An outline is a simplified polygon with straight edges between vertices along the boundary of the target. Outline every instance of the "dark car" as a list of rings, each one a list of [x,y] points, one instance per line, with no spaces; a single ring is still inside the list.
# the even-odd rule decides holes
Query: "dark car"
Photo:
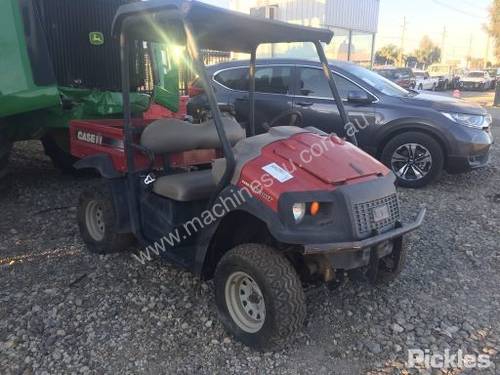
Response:
[[[495,88],[496,84],[499,82],[500,78],[500,68],[490,68],[486,70],[490,75],[494,81],[493,83],[493,87],[491,88]]]
[[[421,187],[434,180],[444,168],[450,172],[460,172],[483,166],[488,162],[492,136],[490,131],[491,117],[483,107],[457,99],[406,90],[381,76],[360,66],[344,62],[334,62],[331,66],[337,86],[351,121],[347,126],[343,124],[329,88],[325,82],[320,64],[312,61],[289,59],[258,60],[255,76],[256,92],[256,109],[255,114],[256,132],[266,132],[266,124],[281,125],[273,120],[291,111],[301,113],[299,126],[312,126],[327,132],[344,136],[354,128],[360,147],[377,157],[394,171],[401,185],[409,187]],[[212,78],[219,103],[233,109],[239,122],[248,122],[248,61],[235,61],[209,67],[208,71]],[[190,90],[193,95],[188,104],[188,113],[196,118],[203,112],[207,105],[203,91],[195,80]]]
[[[414,72],[409,68],[383,68],[381,69],[374,69],[375,72],[390,80],[400,86],[406,89],[414,89],[416,85],[416,78]]]

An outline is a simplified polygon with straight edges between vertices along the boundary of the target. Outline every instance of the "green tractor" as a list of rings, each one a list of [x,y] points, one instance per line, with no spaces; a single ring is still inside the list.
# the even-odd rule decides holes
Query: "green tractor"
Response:
[[[69,153],[68,123],[72,119],[120,118],[122,113],[120,58],[119,41],[111,37],[111,26],[113,17],[118,7],[126,3],[135,2],[130,0],[1,0],[0,6],[0,178],[6,175],[10,151],[14,142],[23,140],[38,139],[42,141],[45,152],[52,160],[55,166],[66,172],[73,170],[74,157]],[[175,113],[179,110],[179,89],[177,64],[169,55],[167,45],[136,43],[130,56],[131,96],[134,115],[139,116],[148,111],[152,102]]]

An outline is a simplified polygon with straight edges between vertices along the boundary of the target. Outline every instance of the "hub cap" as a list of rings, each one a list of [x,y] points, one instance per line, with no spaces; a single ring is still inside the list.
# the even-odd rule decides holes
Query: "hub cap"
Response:
[[[95,201],[88,202],[85,212],[85,216],[87,229],[90,236],[96,241],[101,241],[104,239],[105,227],[103,215],[103,211],[102,207],[99,202]]]
[[[411,181],[418,180],[426,176],[430,171],[432,167],[432,156],[428,149],[419,144],[413,143],[410,143],[399,146],[393,154],[391,160],[391,167],[394,173],[400,178],[407,181]]]
[[[228,310],[234,322],[244,331],[250,333],[258,332],[264,324],[266,311],[264,297],[257,283],[246,273],[238,271],[231,274],[226,281],[225,290],[225,299]]]

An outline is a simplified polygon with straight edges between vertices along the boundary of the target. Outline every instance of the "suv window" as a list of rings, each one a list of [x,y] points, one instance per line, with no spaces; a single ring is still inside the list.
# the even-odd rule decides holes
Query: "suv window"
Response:
[[[348,93],[351,91],[357,91],[355,92],[363,91],[361,88],[350,81],[336,74],[334,74],[334,79],[341,98],[343,99],[347,99],[348,97]]]
[[[322,70],[314,68],[302,68],[300,72],[300,84],[299,95],[304,96],[309,96],[329,99],[333,99],[331,90]],[[346,99],[348,95],[349,91],[357,91],[361,90],[358,86],[346,79],[334,73],[334,78],[337,88],[342,99]]]
[[[300,75],[299,90],[298,94],[302,96],[309,96],[323,98],[332,98],[331,90],[322,70],[314,68],[302,68],[300,71]]]
[[[256,92],[264,93],[285,94],[289,93],[289,86],[291,74],[291,67],[273,66],[267,67],[257,67],[255,75],[255,88]],[[234,90],[244,91],[248,91],[248,67],[243,68],[227,69],[217,74],[214,78],[215,80],[224,86]]]
[[[260,67],[256,68],[255,79],[255,91],[263,93],[286,94],[289,92],[289,86],[291,74],[291,67],[280,66],[278,67]]]
[[[229,69],[222,71],[216,75],[215,75],[214,79],[219,83],[226,87],[235,90],[247,91],[247,84],[248,68],[237,68],[235,69]]]

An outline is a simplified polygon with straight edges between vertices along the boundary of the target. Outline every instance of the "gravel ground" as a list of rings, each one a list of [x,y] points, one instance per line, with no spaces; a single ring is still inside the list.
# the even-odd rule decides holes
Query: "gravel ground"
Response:
[[[77,199],[81,190],[97,181],[93,177],[79,178],[61,176],[43,156],[36,141],[17,144],[12,160],[13,174],[0,197],[0,374],[202,373],[267,373],[374,374],[441,373],[406,369],[407,350],[413,348],[430,349],[437,353],[464,351],[469,354],[488,353],[495,365],[485,370],[467,370],[461,373],[499,374],[500,328],[500,150],[495,146],[491,166],[463,175],[446,175],[437,183],[423,190],[400,190],[405,216],[410,216],[422,206],[429,208],[424,226],[409,238],[409,262],[400,279],[388,287],[373,287],[361,281],[350,281],[333,292],[318,286],[307,290],[308,320],[302,332],[282,351],[271,353],[254,352],[229,338],[216,318],[212,282],[202,283],[188,273],[171,265],[154,262],[142,267],[127,254],[108,256],[92,256],[87,253],[79,237],[75,216]],[[500,116],[493,129],[498,143],[500,139]],[[443,373],[456,374],[459,370],[449,370]]]

